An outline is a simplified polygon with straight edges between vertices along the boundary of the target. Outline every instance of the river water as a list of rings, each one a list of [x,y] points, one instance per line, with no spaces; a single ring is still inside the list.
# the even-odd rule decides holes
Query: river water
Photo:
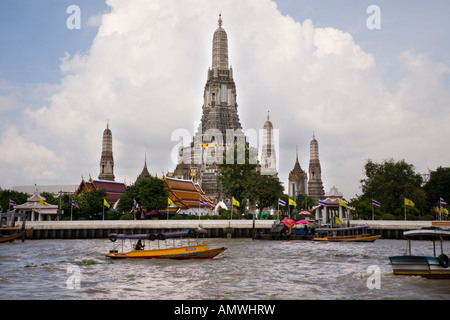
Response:
[[[389,255],[401,255],[405,253],[406,241],[380,239],[372,243],[325,243],[309,241],[269,241],[245,239],[204,239],[211,248],[226,246],[227,250],[212,260],[110,260],[104,256],[111,248],[110,240],[28,240],[24,242],[7,243],[0,246],[0,290],[3,294],[3,299],[64,300],[86,299],[155,300],[224,300],[328,300],[419,299],[450,300],[450,280],[429,280],[417,277],[394,276],[388,259]],[[413,245],[413,254],[429,255],[432,251],[432,242],[416,241]],[[447,241],[444,248],[444,253],[449,254],[450,245]]]

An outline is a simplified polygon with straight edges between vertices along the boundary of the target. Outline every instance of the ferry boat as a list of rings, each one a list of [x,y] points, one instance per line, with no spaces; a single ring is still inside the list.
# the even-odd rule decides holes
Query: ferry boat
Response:
[[[450,279],[450,269],[449,258],[443,251],[443,244],[444,238],[450,238],[450,231],[446,231],[436,227],[417,230],[405,231],[403,234],[407,240],[407,254],[400,256],[389,256],[394,275],[415,275],[431,279]],[[432,240],[433,244],[433,256],[419,256],[411,255],[411,239],[421,239]],[[440,241],[440,255],[437,257],[436,250],[436,241]]]
[[[114,259],[124,259],[126,258],[139,259],[212,259],[227,249],[224,247],[211,249],[205,244],[199,244],[199,235],[203,235],[203,241],[206,229],[186,229],[179,232],[152,234],[109,234],[110,240],[113,244],[113,248],[106,256]],[[187,241],[187,246],[175,246],[175,238],[179,238],[177,242]],[[132,250],[124,253],[124,246],[127,239]],[[156,240],[156,246],[152,249],[146,249],[146,245],[150,246]],[[196,244],[190,245],[193,236],[196,240]],[[168,247],[171,238],[173,241],[173,245]],[[183,240],[182,237],[187,237],[187,240]],[[117,240],[121,240],[120,243],[116,243]],[[122,247],[119,253],[119,247]]]
[[[316,229],[316,236],[312,239],[315,241],[342,242],[373,242],[381,237],[380,235],[370,235],[367,231],[369,225],[363,225],[344,228],[320,228]]]

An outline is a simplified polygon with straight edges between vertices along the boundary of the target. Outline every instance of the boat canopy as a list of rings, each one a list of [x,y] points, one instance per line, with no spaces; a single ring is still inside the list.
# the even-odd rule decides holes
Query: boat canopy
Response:
[[[443,230],[439,228],[428,228],[426,229],[414,230],[406,231],[402,234],[407,238],[411,237],[421,237],[425,238],[436,239],[440,237],[445,238],[450,238],[450,230]]]
[[[193,236],[201,234],[205,234],[207,233],[206,229],[184,229],[178,232],[163,233],[159,233],[156,237],[156,239],[160,239],[161,240],[169,238],[173,238],[187,236]],[[126,240],[124,239],[141,240],[145,240],[150,239],[152,236],[156,236],[154,234],[110,234],[110,237],[117,239]]]
[[[357,226],[345,228],[320,228],[316,229],[316,231],[325,232],[345,231],[358,230],[363,229],[367,229],[368,227],[368,225],[366,224],[358,226]]]

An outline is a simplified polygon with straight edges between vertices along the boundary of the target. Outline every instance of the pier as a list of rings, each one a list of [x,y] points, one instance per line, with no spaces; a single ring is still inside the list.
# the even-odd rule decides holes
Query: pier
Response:
[[[254,221],[250,220],[129,220],[95,221],[84,220],[86,221],[39,221],[31,222],[27,221],[26,225],[26,229],[33,228],[33,233],[31,239],[83,239],[108,238],[109,233],[124,233],[133,234],[160,233],[176,231],[185,228],[194,228],[201,227],[207,229],[207,237],[212,238],[252,238],[258,235],[265,235],[269,234],[275,220],[258,220]],[[450,230],[450,221],[394,221],[350,220],[348,225],[358,225],[367,224],[369,227],[368,231],[373,235],[381,235],[381,239],[402,239],[403,231],[433,227],[440,227],[444,229]]]

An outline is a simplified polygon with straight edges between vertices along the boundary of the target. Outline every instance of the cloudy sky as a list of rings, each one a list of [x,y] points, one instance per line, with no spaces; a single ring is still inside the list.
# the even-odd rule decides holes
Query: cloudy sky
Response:
[[[192,135],[200,118],[207,71],[211,64],[212,39],[220,12],[229,42],[229,56],[237,88],[240,120],[244,130],[258,130],[263,127],[268,109],[275,128],[279,130],[279,175],[284,184],[295,163],[295,150],[298,145],[300,165],[307,171],[309,163],[309,145],[314,131],[318,141],[325,191],[336,185],[348,200],[360,192],[360,181],[367,158],[376,161],[392,158],[413,164],[419,174],[450,164],[450,43],[450,3],[446,0],[423,1],[227,0],[86,0],[1,0],[0,8],[0,187],[6,189],[22,185],[79,184],[81,176],[98,178],[102,136],[108,120],[112,131],[116,181],[133,182],[142,170],[146,151],[149,171],[158,175],[176,168],[171,155],[178,142],[171,140],[176,129],[187,129]],[[69,28],[76,20],[75,11],[67,10],[73,4],[80,9],[80,29]],[[366,9],[374,3],[380,8],[379,19]],[[379,25],[380,29],[368,29],[368,21]]]

